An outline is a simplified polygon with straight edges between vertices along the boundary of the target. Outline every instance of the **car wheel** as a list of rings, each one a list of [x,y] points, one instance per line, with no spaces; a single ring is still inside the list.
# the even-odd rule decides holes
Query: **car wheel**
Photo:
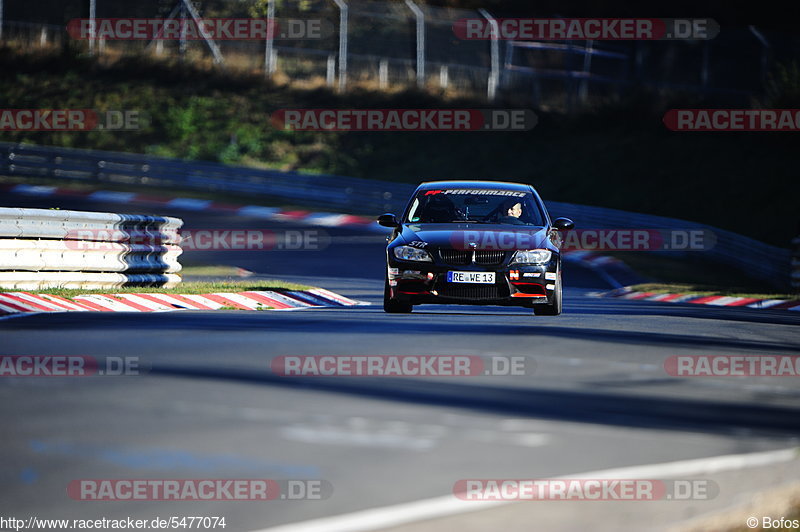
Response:
[[[413,305],[395,300],[391,298],[391,293],[387,277],[385,281],[384,299],[383,306],[385,313],[411,313],[413,309]]]
[[[553,295],[553,299],[552,303],[534,306],[534,311],[535,315],[550,316],[556,316],[561,314],[562,310],[562,288],[561,275],[559,271],[558,279]]]

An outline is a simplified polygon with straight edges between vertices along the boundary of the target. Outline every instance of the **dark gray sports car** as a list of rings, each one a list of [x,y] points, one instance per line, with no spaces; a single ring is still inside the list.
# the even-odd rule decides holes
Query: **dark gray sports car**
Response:
[[[560,232],[574,228],[572,220],[559,218],[551,222],[543,202],[532,186],[524,184],[476,181],[443,181],[423,183],[418,187],[400,219],[395,214],[383,214],[377,219],[381,225],[393,228],[386,251],[387,265],[383,310],[390,313],[409,313],[414,305],[430,303],[441,304],[499,305],[530,307],[538,315],[559,315],[562,308],[561,259],[559,247],[562,241]]]

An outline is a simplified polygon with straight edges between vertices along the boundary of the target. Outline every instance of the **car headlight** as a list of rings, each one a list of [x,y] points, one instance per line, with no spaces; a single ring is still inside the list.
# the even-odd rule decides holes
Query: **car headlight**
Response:
[[[394,248],[394,254],[396,258],[409,261],[423,261],[432,262],[432,259],[430,255],[427,251],[410,246],[398,246]]]
[[[511,262],[513,263],[532,264],[543,264],[549,262],[552,255],[551,251],[544,249],[536,249],[534,250],[520,250],[516,252]]]

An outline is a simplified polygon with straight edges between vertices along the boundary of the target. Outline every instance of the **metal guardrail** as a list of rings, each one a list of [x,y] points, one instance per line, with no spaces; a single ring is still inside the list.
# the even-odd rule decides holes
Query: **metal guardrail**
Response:
[[[181,253],[179,230],[183,222],[177,218],[103,213],[36,209],[0,208],[0,288],[23,289],[64,288],[111,288],[123,286],[175,286],[180,282],[178,257]]]
[[[94,183],[132,184],[248,194],[274,198],[303,205],[339,209],[355,214],[376,215],[385,212],[402,212],[415,185],[331,175],[315,175],[228,166],[215,163],[177,160],[131,154],[4,143],[0,143],[0,175],[9,175],[56,178],[64,181]],[[606,229],[641,229],[698,230],[713,233],[717,241],[712,248],[704,251],[661,251],[672,256],[701,256],[741,271],[777,288],[784,289],[790,284],[790,251],[731,232],[694,222],[598,207],[546,201],[546,205],[552,217],[565,216],[575,220],[579,228]]]
[[[372,213],[402,208],[414,186],[332,175],[315,175],[231,166],[215,163],[159,158],[135,154],[47,147],[23,144],[0,143],[0,174],[9,175],[55,178],[65,181],[130,185],[135,184],[156,187],[174,187],[242,194],[265,195],[300,204],[333,207],[355,213]]]
[[[705,234],[713,234],[716,240],[711,248],[700,251],[684,251],[678,250],[654,251],[654,253],[678,257],[702,257],[735,268],[776,288],[784,289],[788,286],[790,277],[790,251],[742,235],[703,224],[676,219],[605,208],[554,202],[545,202],[551,217],[562,216],[574,219],[579,228],[606,229],[620,228],[683,231],[701,231]]]

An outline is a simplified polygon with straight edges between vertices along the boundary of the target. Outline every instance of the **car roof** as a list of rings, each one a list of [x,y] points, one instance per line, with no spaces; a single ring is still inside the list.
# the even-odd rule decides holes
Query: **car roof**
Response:
[[[464,180],[460,181],[433,181],[420,183],[418,190],[427,190],[439,188],[483,188],[501,190],[530,191],[530,185],[520,183],[493,181]]]

